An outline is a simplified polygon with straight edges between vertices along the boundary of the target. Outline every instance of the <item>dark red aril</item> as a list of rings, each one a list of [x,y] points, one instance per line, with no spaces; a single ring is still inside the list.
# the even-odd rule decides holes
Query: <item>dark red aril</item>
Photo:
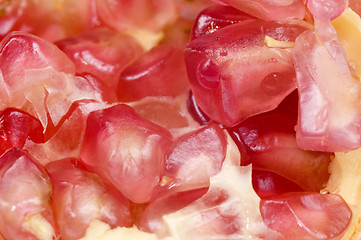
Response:
[[[260,198],[263,198],[284,193],[291,192],[302,192],[303,190],[301,187],[292,181],[273,172],[268,170],[252,169],[252,184],[255,191]]]
[[[31,115],[21,110],[13,108],[8,108],[1,112],[0,117],[0,154],[2,154],[8,149],[13,147],[22,148],[27,140],[28,139],[36,143],[40,143],[44,142],[44,129],[41,123],[38,119]]]
[[[241,152],[242,160],[242,165],[252,164],[254,167],[272,171],[293,181],[305,190],[312,191],[320,191],[327,182],[329,175],[328,169],[332,154],[323,152],[304,151],[297,145],[294,128],[296,124],[296,114],[287,112],[278,109],[278,110],[252,117],[230,130],[230,134],[236,142]]]

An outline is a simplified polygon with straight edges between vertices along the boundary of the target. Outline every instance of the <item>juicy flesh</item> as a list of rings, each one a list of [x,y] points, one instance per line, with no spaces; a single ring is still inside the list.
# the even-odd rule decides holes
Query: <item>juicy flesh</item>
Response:
[[[259,238],[264,239],[312,239],[335,240],[341,238],[353,216],[350,208],[340,196],[323,190],[327,184],[335,151],[348,151],[361,146],[360,87],[357,62],[348,62],[348,50],[344,50],[330,21],[338,17],[347,8],[347,0],[323,1],[279,0],[191,0],[133,0],[106,0],[56,1],[13,0],[0,2],[0,178],[0,239],[75,240],[90,236],[97,221],[112,230],[126,229],[138,232],[150,232],[152,239],[182,240]],[[357,1],[350,1],[350,6],[359,11]]]

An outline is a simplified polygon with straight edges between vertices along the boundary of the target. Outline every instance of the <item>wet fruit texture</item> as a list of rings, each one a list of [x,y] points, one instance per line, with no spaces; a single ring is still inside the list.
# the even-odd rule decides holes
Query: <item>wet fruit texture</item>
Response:
[[[358,166],[351,153],[353,166],[344,166],[343,153],[360,147],[360,65],[357,54],[360,19],[348,6],[345,0],[324,1],[278,0],[84,0],[5,0],[0,2],[0,240],[86,240],[83,236],[106,239],[135,239],[146,236],[156,240],[262,239],[269,240],[336,240],[346,236],[357,236],[357,228],[361,229],[357,204],[360,200],[356,190],[360,174],[353,168],[353,177],[347,176],[346,170]],[[357,12],[361,9],[357,1],[351,0],[348,5]]]
[[[146,202],[150,199],[153,188],[158,184],[164,155],[169,146],[173,141],[172,136],[167,130],[153,123],[138,116],[132,108],[126,105],[117,105],[110,108],[93,112],[89,114],[83,144],[81,150],[80,156],[83,162],[93,171],[112,184],[123,194],[129,199],[140,204]]]
[[[48,163],[45,167],[50,177],[53,187],[53,189],[51,197],[53,201],[53,208],[62,239],[77,239],[83,236],[90,222],[94,219],[98,219],[107,223],[111,226],[131,226],[130,207],[129,201],[119,193],[111,189],[107,189],[102,181],[94,174],[87,172],[81,165],[77,159],[64,159]]]
[[[281,24],[252,19],[225,27],[211,34],[206,34],[191,41],[187,46],[185,53],[185,58],[192,91],[199,106],[210,118],[227,126],[233,126],[253,115],[272,110],[291,92],[296,88],[295,75],[292,61],[292,53],[289,49],[268,47],[265,42],[266,36],[285,42],[292,41],[305,29],[297,25]]]

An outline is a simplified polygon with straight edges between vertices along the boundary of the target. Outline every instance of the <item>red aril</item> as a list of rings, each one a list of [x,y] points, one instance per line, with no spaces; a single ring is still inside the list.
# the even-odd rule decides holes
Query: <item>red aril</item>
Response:
[[[21,148],[23,147],[27,139],[29,139],[34,142],[39,143],[44,142],[44,130],[39,120],[27,113],[18,109],[12,108],[7,108],[1,112],[0,117],[0,123],[1,121],[0,130],[0,156],[7,150],[14,147]]]
[[[208,124],[211,122],[210,118],[206,115],[198,105],[191,91],[190,90],[189,95],[187,102],[187,108],[194,120],[196,120],[199,124],[204,125]]]
[[[183,98],[180,99],[180,100],[172,98],[148,98],[141,101],[132,103],[132,106],[137,113],[142,117],[155,123],[167,129],[172,132],[172,130],[181,128],[185,128],[189,126],[189,121],[185,115],[181,105]]]
[[[289,0],[285,1],[269,0],[257,0],[253,1],[243,0],[214,0],[212,1],[222,2],[256,17],[261,19],[274,21],[295,18],[299,19],[303,19],[305,15],[305,3],[301,0]]]
[[[62,240],[75,240],[81,238],[84,234],[89,225],[92,220],[97,219],[106,223],[112,227],[123,226],[129,227],[132,225],[128,200],[114,189],[106,188],[100,178],[94,174],[84,170],[78,160],[69,158],[49,163],[45,166],[51,180],[53,188],[51,198],[54,212],[61,236]]]
[[[0,40],[2,38],[12,31],[21,31],[30,33],[40,37],[48,41],[53,42],[60,39],[71,36],[90,29],[100,24],[95,11],[96,10],[92,0],[80,0],[76,1],[68,0],[59,1],[51,0],[40,1],[28,0],[12,0],[10,1],[2,1],[0,5],[2,12],[0,19]]]
[[[193,1],[185,0],[180,0],[177,2],[179,2],[178,6],[179,10],[180,18],[188,19],[192,21],[194,21],[197,17],[201,11],[210,6],[212,6],[217,5],[211,1],[207,0],[197,0]]]
[[[53,220],[52,211],[50,203],[51,185],[49,178],[43,167],[23,151],[18,149],[12,149],[0,158],[0,234],[6,239],[33,240],[38,240],[42,233],[37,232],[37,229],[30,226],[34,218],[39,218],[46,230],[45,239],[56,239]]]
[[[134,29],[144,29],[152,31],[159,31],[177,18],[176,6],[176,2],[172,0],[120,0],[116,1],[108,0],[95,0],[97,11],[101,22],[110,27],[117,30]]]
[[[128,65],[143,53],[143,49],[135,39],[128,35],[106,28],[99,28],[88,32],[83,33],[77,36],[61,40],[55,43],[59,48],[67,54],[70,59],[74,62],[77,73],[90,73],[99,78],[100,81],[108,87],[107,91],[115,91],[121,71]]]
[[[252,169],[252,184],[255,191],[260,198],[265,198],[271,196],[289,192],[302,192],[303,190],[301,187],[292,181],[273,172],[268,170]]]
[[[80,74],[76,74],[75,85],[80,89],[86,91],[93,92],[98,95],[98,99],[107,103],[113,103],[117,102],[117,99],[115,91],[110,91],[106,84],[102,81],[99,80],[99,78],[89,73],[82,73]]]
[[[172,135],[165,129],[153,123],[138,116],[132,108],[126,105],[117,105],[103,110],[95,111],[89,114],[80,156],[82,161],[94,172],[96,173],[106,181],[111,183],[129,199],[134,202],[139,203],[147,202],[150,198],[153,190],[159,181],[159,177],[163,164],[164,155],[172,141]]]
[[[195,39],[205,34],[211,33],[229,25],[237,23],[251,19],[253,19],[253,17],[230,6],[224,6],[217,5],[206,8],[200,12],[197,18],[194,23],[191,35],[191,40]]]
[[[15,0],[11,1],[2,1],[0,5],[2,12],[0,19],[0,40],[4,37],[9,33],[13,31],[22,31],[34,33],[41,35],[43,32],[48,30],[53,23],[52,19],[51,14],[49,14],[52,1],[41,1],[42,7],[40,8],[35,1],[25,0]],[[56,31],[51,38],[51,39],[63,36],[62,32]]]
[[[140,116],[161,126],[165,128],[172,134],[175,139],[183,135],[200,127],[198,123],[193,119],[191,115],[187,109],[187,95],[188,94],[184,93],[176,97],[147,97],[137,101],[129,103],[129,104]]]
[[[294,53],[295,68],[297,73],[298,91],[300,96],[298,121],[296,130],[297,142],[300,147],[307,150],[326,151],[334,152],[337,151],[346,151],[359,148],[361,145],[361,111],[360,107],[361,85],[358,79],[353,78],[345,52],[337,37],[337,33],[330,23],[320,21],[316,25],[316,30],[310,30],[305,32],[297,38]]]
[[[254,167],[272,171],[293,181],[306,190],[313,191],[320,191],[326,183],[329,177],[328,168],[332,154],[328,153],[307,151],[303,150],[297,145],[294,128],[296,121],[294,113],[289,113],[279,110],[272,112],[263,114],[250,118],[229,131],[234,138],[241,152],[242,158],[242,165],[252,164]]]
[[[174,191],[183,191],[193,189],[208,187],[210,177],[217,174],[220,170],[225,157],[227,144],[226,137],[222,129],[217,124],[212,124],[197,130],[189,133],[177,139],[169,149],[165,157],[163,178],[169,179],[169,182],[163,186]]]
[[[288,193],[269,197],[261,200],[260,208],[265,224],[269,227],[283,234],[286,239],[303,240],[315,240],[319,239],[326,240],[332,240],[339,239],[349,224],[352,214],[350,209],[342,198],[338,195],[314,193]]]
[[[2,74],[0,76],[0,105],[3,109],[7,107],[15,107],[31,114],[40,120],[44,128],[52,125],[56,126],[62,117],[68,110],[74,101],[82,99],[98,99],[98,94],[79,89],[75,84],[75,70],[74,65],[64,53],[51,43],[29,34],[18,32],[13,32],[6,36],[0,44],[0,69]]]
[[[158,45],[146,53],[137,60],[126,68],[124,70],[121,74],[119,81],[117,96],[119,101],[126,101],[126,102],[138,100],[148,96],[172,96],[174,97],[188,90],[188,82],[186,70],[183,58],[183,51],[177,48],[165,45]]]
[[[299,34],[304,31],[304,27],[297,25],[282,24],[257,20],[250,20],[231,25],[209,34],[204,35],[190,42],[187,46],[185,54],[185,60],[192,91],[199,106],[210,118],[227,126],[233,126],[253,115],[272,110],[296,87],[295,76],[291,49],[274,47],[268,47],[265,42],[266,36],[285,42],[294,41]]]

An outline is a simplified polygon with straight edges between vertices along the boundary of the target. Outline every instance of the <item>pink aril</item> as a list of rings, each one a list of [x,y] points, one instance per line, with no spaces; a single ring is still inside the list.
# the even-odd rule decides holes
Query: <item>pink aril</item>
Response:
[[[80,158],[87,168],[96,173],[105,181],[112,184],[127,198],[136,203],[144,203],[150,200],[153,190],[160,180],[160,175],[163,165],[163,159],[166,152],[173,140],[171,134],[164,128],[140,117],[130,106],[120,104],[106,109],[95,111],[89,114],[83,142],[80,154]]]

